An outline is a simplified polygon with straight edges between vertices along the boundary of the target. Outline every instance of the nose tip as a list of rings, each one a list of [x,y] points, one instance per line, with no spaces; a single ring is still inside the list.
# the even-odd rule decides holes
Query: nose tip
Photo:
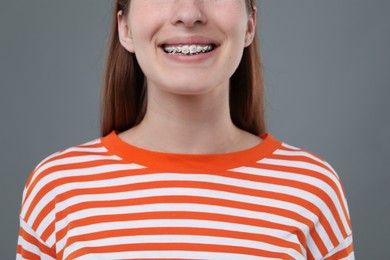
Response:
[[[203,5],[202,0],[176,0],[174,4],[173,9],[172,24],[181,24],[187,27],[191,27],[197,24],[203,24],[207,22],[207,18],[205,14]]]

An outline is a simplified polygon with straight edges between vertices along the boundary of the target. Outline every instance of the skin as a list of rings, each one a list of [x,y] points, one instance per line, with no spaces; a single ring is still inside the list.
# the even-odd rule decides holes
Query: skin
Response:
[[[119,38],[124,48],[135,54],[139,63],[147,78],[148,96],[148,108],[144,119],[139,125],[120,134],[120,138],[133,145],[146,149],[164,152],[189,154],[205,154],[226,153],[247,149],[261,143],[260,138],[235,127],[230,118],[229,105],[229,80],[240,62],[243,51],[252,41],[255,33],[256,11],[248,12],[244,0],[131,0],[129,14],[118,13]],[[210,53],[192,56],[166,54],[163,49],[163,45],[203,44],[212,43],[216,48]]]

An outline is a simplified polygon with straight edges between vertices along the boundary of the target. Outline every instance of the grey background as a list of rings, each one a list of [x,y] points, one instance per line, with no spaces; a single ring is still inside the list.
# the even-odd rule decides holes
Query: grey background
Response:
[[[388,101],[390,97],[390,0],[296,0],[292,1],[260,0],[257,6],[260,12],[259,25],[266,81],[269,130],[273,135],[293,145],[306,148],[328,160],[336,169],[341,177],[347,194],[353,225],[357,259],[383,259],[389,256],[388,249],[390,233],[390,193],[388,187],[390,180],[390,106]],[[2,0],[0,6],[0,154],[1,165],[0,184],[1,222],[0,251],[1,259],[14,259],[18,229],[18,215],[23,187],[30,172],[41,159],[58,150],[93,139],[99,135],[99,97],[108,32],[111,21],[111,0],[78,0],[56,1],[50,0],[20,1]]]

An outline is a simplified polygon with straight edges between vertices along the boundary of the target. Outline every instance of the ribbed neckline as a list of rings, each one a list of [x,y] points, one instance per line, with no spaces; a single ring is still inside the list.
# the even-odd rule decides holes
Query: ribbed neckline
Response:
[[[108,135],[100,139],[103,145],[109,152],[118,156],[127,162],[134,163],[153,169],[160,171],[179,172],[197,172],[224,171],[253,163],[264,158],[268,155],[273,153],[281,144],[281,143],[268,133],[260,136],[263,140],[260,144],[248,149],[236,152],[217,154],[180,154],[160,152],[143,149],[132,145],[122,140],[114,130]]]

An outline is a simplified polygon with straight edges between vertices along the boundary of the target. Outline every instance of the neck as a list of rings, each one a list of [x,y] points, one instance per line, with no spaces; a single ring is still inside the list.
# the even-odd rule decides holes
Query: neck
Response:
[[[132,128],[122,134],[121,138],[125,141],[141,148],[163,152],[177,153],[210,154],[231,152],[248,148],[259,143],[259,138],[251,135],[237,128],[231,120],[229,106],[229,95],[227,90],[218,91],[201,95],[178,95],[161,91],[157,89],[152,89],[148,94],[148,103],[147,112],[143,120],[139,125]]]

